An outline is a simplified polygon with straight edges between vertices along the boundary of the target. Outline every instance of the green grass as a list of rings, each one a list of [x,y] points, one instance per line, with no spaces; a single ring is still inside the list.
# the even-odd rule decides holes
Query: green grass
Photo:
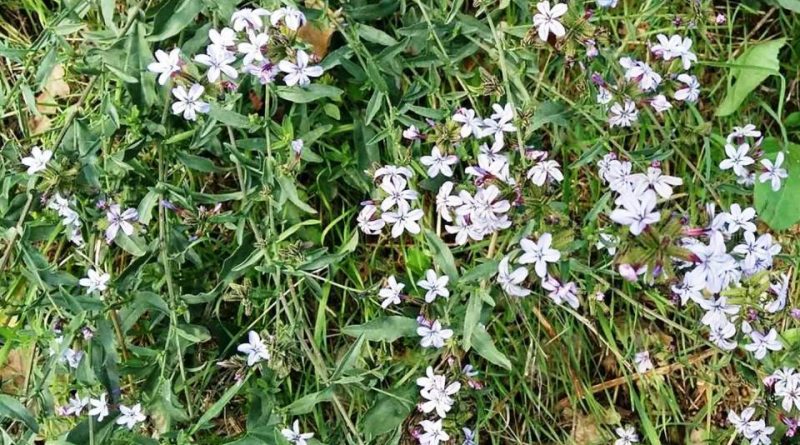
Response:
[[[468,362],[480,372],[481,391],[464,385],[444,423],[454,443],[462,443],[462,426],[477,430],[480,444],[613,443],[618,425],[634,424],[644,443],[730,443],[733,433],[724,416],[755,401],[766,407],[773,425],[778,411],[759,380],[780,364],[797,367],[797,336],[771,363],[759,362],[742,349],[726,354],[708,342],[698,305],[680,308],[673,304],[668,281],[629,284],[616,273],[620,261],[593,248],[603,230],[623,235],[625,247],[634,239],[608,218],[614,202],[594,165],[608,151],[629,158],[639,172],[655,160],[684,182],[661,212],[685,215],[692,226],[706,223],[705,203],[753,205],[755,193],[718,168],[726,136],[734,126],[753,123],[780,148],[800,143],[800,15],[771,2],[623,1],[585,21],[582,10],[596,3],[570,0],[566,35],[555,48],[529,35],[535,4],[522,1],[308,1],[300,5],[319,35],[334,32],[322,64],[327,72],[306,90],[246,83],[234,94],[208,93],[219,109],[193,123],[170,114],[169,87],[160,87],[146,70],[155,50],[181,46],[185,55],[204,52],[208,26],[225,27],[238,0],[202,1],[197,16],[173,8],[195,0],[7,1],[0,6],[0,95],[2,150],[0,154],[0,389],[0,428],[7,443],[89,443],[262,444],[285,443],[277,432],[295,419],[324,444],[411,444],[410,432],[425,416],[414,409],[420,398],[415,381],[429,365],[453,379]],[[430,135],[451,148],[449,117],[462,105],[489,116],[492,103],[512,103],[519,131],[509,139],[508,153],[527,147],[546,150],[562,167],[565,180],[551,189],[528,186],[507,230],[463,246],[456,245],[433,210],[438,183],[428,180],[419,159],[431,146],[402,139],[403,128],[438,123]],[[677,104],[661,117],[644,108],[634,129],[609,129],[589,76],[596,71],[608,81],[623,77],[617,59],[625,55],[654,62],[646,47],[659,33],[691,36],[699,61],[691,70],[703,85],[698,105]],[[537,284],[525,299],[508,298],[491,277],[498,261],[524,237],[548,231],[554,233],[563,260],[550,270],[579,284],[581,305],[577,310],[553,304]],[[365,236],[355,225],[361,202],[377,195],[369,173],[386,163],[413,167],[428,236]],[[728,91],[736,59],[760,42],[784,38],[777,74],[768,76],[730,116],[714,116]],[[149,419],[130,432],[112,423],[56,415],[76,388],[83,395],[108,391],[112,400],[142,404]],[[423,349],[409,324],[359,336],[359,326],[392,315],[412,319],[423,312],[457,331],[443,350]],[[138,235],[109,246],[104,240],[105,212],[95,204],[102,199],[139,209]],[[775,267],[795,280],[799,246],[795,220],[775,231],[767,227],[793,218],[780,213],[759,223],[759,232],[771,231],[783,246]],[[58,217],[42,200],[58,191],[71,196],[83,223],[84,249],[73,248]],[[425,304],[415,283],[432,267],[442,273],[449,266],[457,275],[448,300]],[[235,350],[252,329],[266,337],[273,359],[249,371]],[[71,370],[48,353],[60,324],[66,343],[87,354],[77,370]],[[390,274],[405,282],[411,300],[383,310],[376,293]],[[31,180],[19,163],[35,144],[56,152],[48,169]],[[102,301],[76,284],[92,266],[111,274],[111,284]],[[60,65],[69,92],[49,99],[38,95],[55,87],[51,74]],[[637,375],[633,355],[648,349],[658,371]],[[797,332],[798,322],[787,314],[772,319],[779,333]],[[588,60],[582,41],[596,39],[601,56]],[[306,141],[304,157],[296,160],[289,143],[298,137]],[[478,151],[471,142],[453,149],[465,160]],[[534,162],[520,157],[514,173],[521,179]],[[755,202],[760,209],[779,198],[768,193]],[[800,306],[794,285],[787,308]],[[37,112],[37,96],[52,109]],[[86,325],[95,332],[90,341],[81,336]],[[277,1],[252,2],[273,10]],[[726,24],[714,24],[716,13],[725,14]],[[789,167],[790,185],[800,174]],[[170,36],[148,40],[157,30]]]

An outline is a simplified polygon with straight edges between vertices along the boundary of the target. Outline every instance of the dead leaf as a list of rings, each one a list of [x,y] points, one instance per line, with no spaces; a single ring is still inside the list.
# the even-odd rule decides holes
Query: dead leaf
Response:
[[[598,427],[597,423],[592,416],[584,415],[580,415],[574,420],[572,431],[572,443],[580,445],[593,445],[603,443],[604,441],[601,431]]]
[[[64,79],[65,71],[62,64],[56,64],[43,88],[43,93],[48,93],[50,97],[55,98],[63,97],[69,95],[70,91],[70,88],[68,84]]]
[[[312,46],[313,52],[317,59],[317,60],[321,60],[327,55],[332,35],[335,31],[334,27],[318,25],[310,22],[308,22],[298,30],[298,36]]]
[[[31,347],[11,349],[8,355],[6,364],[0,368],[0,383],[1,381],[0,391],[5,394],[17,394],[24,391],[25,380],[28,374],[29,370],[28,366],[30,362],[32,351]]]
[[[49,130],[52,126],[52,121],[45,115],[43,114],[38,116],[33,116],[29,119],[28,124],[32,135],[37,135],[45,132]]]

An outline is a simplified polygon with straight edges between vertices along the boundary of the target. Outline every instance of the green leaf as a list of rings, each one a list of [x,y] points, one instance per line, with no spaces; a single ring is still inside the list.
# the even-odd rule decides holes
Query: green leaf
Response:
[[[385,46],[397,45],[398,41],[387,33],[376,28],[363,24],[358,24],[357,31],[358,35],[363,39],[369,42]]]
[[[293,415],[298,415],[310,413],[315,405],[324,402],[332,401],[334,393],[332,388],[326,388],[326,389],[306,395],[296,400],[284,408],[288,412]]]
[[[209,159],[178,151],[176,155],[179,161],[191,169],[202,172],[211,173],[219,172],[225,170],[218,167]]]
[[[282,98],[291,102],[298,103],[308,103],[323,98],[330,98],[340,102],[341,98],[342,90],[334,86],[318,84],[312,84],[306,87],[289,87],[283,86],[276,89],[277,95]]]
[[[789,176],[783,182],[781,187],[777,192],[772,190],[770,182],[762,183],[756,179],[755,190],[755,204],[759,217],[775,230],[784,230],[790,228],[800,220],[800,202],[797,198],[800,194],[800,144],[790,144],[785,151],[785,160],[783,166],[787,171]],[[768,157],[774,161],[776,155],[772,154]]]
[[[470,295],[468,302],[464,320],[463,331],[463,350],[468,352],[471,347],[473,333],[479,324],[483,300],[482,293],[486,293],[486,289],[475,289]]]
[[[716,116],[726,116],[735,112],[746,98],[753,91],[770,75],[780,75],[780,66],[778,55],[780,49],[787,41],[783,38],[757,44],[748,49],[734,61],[730,72],[731,82],[725,97],[716,112]]]
[[[497,348],[483,325],[478,325],[474,330],[472,336],[472,345],[477,353],[491,363],[502,367],[508,370],[512,368],[511,363],[507,356],[497,349]]]
[[[13,397],[4,394],[0,394],[0,417],[12,419],[23,422],[31,431],[38,433],[39,429],[39,426],[35,419],[28,409]]]
[[[410,337],[415,336],[418,325],[417,321],[413,318],[398,316],[387,316],[371,320],[364,324],[347,326],[343,328],[341,332],[346,335],[354,337],[359,337],[363,335],[365,340],[370,341],[385,341],[392,342],[402,337]]]
[[[317,211],[299,198],[295,184],[288,176],[280,176],[278,179],[281,189],[288,200],[300,209],[308,213],[315,214],[317,213]]]
[[[426,229],[423,233],[434,259],[434,263],[438,265],[450,278],[451,282],[454,282],[458,277],[458,271],[455,265],[455,260],[453,255],[449,248],[435,233],[430,230]]]
[[[212,406],[204,411],[201,417],[190,430],[189,435],[194,434],[198,429],[217,416],[222,410],[238,392],[243,386],[250,374],[247,374],[244,380],[241,384],[233,384],[227,389],[220,399],[215,402]]]
[[[250,128],[250,123],[248,117],[234,111],[223,108],[219,104],[211,102],[210,105],[209,116],[212,118],[225,125],[236,128]]]
[[[786,9],[790,10],[797,13],[800,13],[800,0],[777,0],[779,5]]]
[[[116,34],[118,30],[114,22],[114,18],[115,6],[116,0],[100,0],[99,4],[103,21],[106,27],[111,30]]]
[[[144,242],[140,237],[134,235],[130,237],[119,231],[114,241],[116,245],[132,255],[137,257],[141,257],[147,253],[147,247]]]
[[[148,38],[149,41],[161,41],[176,35],[194,21],[197,16],[203,9],[204,2],[196,0],[171,0],[163,5],[156,14],[154,21],[153,32]]]
[[[538,106],[534,113],[530,126],[531,131],[536,130],[549,123],[560,126],[567,126],[569,111],[562,103],[552,102],[544,102]]]
[[[416,398],[416,385],[409,384],[391,393],[382,393],[377,396],[375,404],[370,408],[364,416],[361,428],[365,433],[374,437],[394,430],[400,426],[412,411],[415,405],[414,401]]]

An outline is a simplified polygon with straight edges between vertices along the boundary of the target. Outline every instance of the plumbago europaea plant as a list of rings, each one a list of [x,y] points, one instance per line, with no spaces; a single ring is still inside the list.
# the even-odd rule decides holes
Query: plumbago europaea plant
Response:
[[[73,2],[26,51],[8,53],[21,105],[5,116],[32,116],[9,130],[3,152],[3,302],[0,357],[4,392],[0,404],[4,441],[68,443],[464,444],[489,443],[778,443],[795,437],[800,409],[795,249],[790,228],[800,217],[789,201],[800,186],[798,156],[782,117],[785,97],[748,106],[748,95],[763,83],[763,97],[776,99],[769,75],[782,72],[778,53],[790,58],[783,39],[750,44],[746,7],[696,2],[678,4],[621,1],[525,2],[349,2],[345,4],[172,0],[161,2]]]

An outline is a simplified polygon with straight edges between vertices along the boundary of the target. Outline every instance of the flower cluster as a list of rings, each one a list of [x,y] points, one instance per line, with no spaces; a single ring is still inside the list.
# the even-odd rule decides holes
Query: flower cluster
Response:
[[[231,17],[230,24],[232,28],[210,29],[208,37],[211,42],[206,48],[205,53],[195,55],[193,61],[206,68],[206,77],[209,84],[235,90],[240,73],[249,74],[262,85],[272,84],[280,73],[284,73],[283,80],[287,86],[309,86],[311,79],[323,75],[323,68],[315,64],[305,47],[295,48],[285,42],[297,42],[298,30],[307,22],[304,14],[293,7],[284,7],[274,11],[246,8],[235,11]],[[207,88],[195,81],[178,47],[167,52],[157,49],[155,56],[156,61],[148,65],[148,70],[158,75],[158,84],[165,85],[171,79],[181,80],[189,85],[178,84],[171,90],[176,100],[172,105],[173,113],[191,121],[196,120],[198,114],[208,113],[211,105],[202,99]],[[263,17],[270,17],[267,22]]]
[[[762,140],[760,131],[752,124],[748,124],[742,127],[734,127],[733,131],[727,136],[724,149],[726,157],[718,164],[721,170],[732,170],[737,177],[737,182],[742,185],[751,186],[755,183],[756,177],[761,184],[769,182],[773,191],[778,191],[781,187],[782,180],[788,177],[788,172],[782,167],[785,157],[782,151],[777,153],[774,161],[765,158],[760,148]],[[756,172],[749,170],[759,157],[762,168],[761,172],[757,177]]]
[[[608,122],[610,127],[630,127],[638,120],[639,106],[648,105],[659,114],[672,108],[670,101],[663,93],[658,92],[664,78],[646,62],[628,56],[619,58],[619,65],[625,71],[622,80],[615,86],[607,83],[599,73],[592,74],[592,80],[598,88],[596,102],[606,107],[610,104]],[[690,38],[677,35],[667,36],[660,33],[657,37],[658,43],[650,45],[650,50],[654,57],[667,63],[666,70],[674,66],[687,72],[697,60],[695,53],[691,50],[692,42]],[[680,85],[674,89],[673,99],[682,102],[695,103],[699,100],[700,85],[696,77],[686,72],[671,75]],[[629,85],[635,85],[635,89],[628,88]]]
[[[107,398],[107,393],[102,393],[98,398],[90,397],[91,396],[81,397],[76,392],[69,400],[67,405],[63,406],[57,408],[58,413],[63,416],[69,416],[80,417],[84,409],[88,407],[87,414],[90,416],[96,416],[97,421],[100,422],[110,414],[109,404]],[[119,414],[114,423],[124,426],[130,430],[147,418],[143,411],[140,403],[129,406],[122,404],[118,404]]]

